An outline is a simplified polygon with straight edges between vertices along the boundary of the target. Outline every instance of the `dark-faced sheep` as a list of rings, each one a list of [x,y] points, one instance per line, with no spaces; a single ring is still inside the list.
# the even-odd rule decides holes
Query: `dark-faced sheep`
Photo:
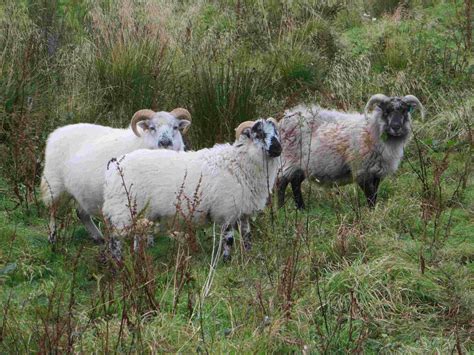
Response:
[[[300,209],[305,207],[301,190],[301,184],[306,178],[310,178],[324,185],[341,185],[356,182],[364,192],[369,206],[374,208],[377,198],[377,192],[380,181],[388,175],[396,171],[402,158],[405,146],[409,140],[411,132],[411,113],[415,108],[420,109],[423,115],[423,108],[419,100],[413,95],[402,97],[388,97],[382,94],[378,94],[371,97],[367,103],[364,114],[340,112],[322,109],[317,106],[307,106],[301,105],[287,111],[280,124],[282,147],[282,172],[278,182],[278,193],[279,207],[284,204],[286,187],[291,182],[296,207]],[[374,111],[368,116],[368,111],[375,107]]]

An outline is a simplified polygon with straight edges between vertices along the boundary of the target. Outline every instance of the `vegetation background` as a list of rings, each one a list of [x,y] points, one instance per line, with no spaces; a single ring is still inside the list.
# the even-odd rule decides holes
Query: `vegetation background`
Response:
[[[473,104],[472,2],[468,0],[308,0],[294,1],[232,0],[134,0],[5,0],[0,6],[0,352],[263,352],[342,353],[350,352],[449,353],[473,353],[474,315],[474,189],[472,184]],[[414,134],[399,172],[381,185],[379,205],[372,211],[366,208],[362,194],[353,186],[325,190],[309,184],[304,187],[309,206],[306,212],[296,212],[291,201],[280,211],[272,205],[253,222],[254,249],[243,253],[238,244],[230,264],[217,263],[212,251],[217,239],[213,227],[184,237],[158,236],[156,247],[127,257],[120,272],[102,264],[100,248],[90,241],[71,208],[61,218],[60,240],[54,251],[48,243],[46,210],[37,199],[46,136],[58,126],[86,121],[123,128],[137,109],[169,110],[180,105],[192,111],[191,143],[195,149],[231,140],[237,122],[262,116],[280,117],[284,109],[302,101],[315,102],[325,107],[361,111],[370,95],[381,92],[390,95],[415,94],[426,105],[427,119],[423,122],[415,115]]]

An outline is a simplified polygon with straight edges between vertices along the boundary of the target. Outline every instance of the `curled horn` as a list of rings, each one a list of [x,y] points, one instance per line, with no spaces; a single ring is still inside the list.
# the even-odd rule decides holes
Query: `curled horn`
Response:
[[[186,119],[190,121],[191,121],[191,115],[189,111],[183,108],[175,108],[169,113],[174,116],[178,119]]]
[[[189,111],[183,108],[175,108],[169,113],[174,116],[178,119],[185,119],[189,121],[191,121],[191,115]],[[183,135],[184,133],[185,135],[189,128],[189,125],[183,129]]]
[[[133,116],[131,120],[131,128],[134,133],[137,137],[140,137],[140,135],[137,128],[137,123],[144,120],[149,119],[151,119],[155,112],[149,109],[144,109],[137,111]]]
[[[407,95],[403,97],[402,100],[403,101],[412,107],[417,108],[419,109],[421,114],[422,120],[424,120],[424,116],[425,114],[423,105],[421,103],[418,98],[412,95]]]
[[[255,122],[253,121],[244,121],[246,122],[242,122],[235,130],[236,134],[236,140],[239,139],[239,138],[241,134],[244,129],[253,127],[253,126]]]
[[[367,115],[369,110],[375,105],[389,100],[389,99],[386,95],[382,94],[376,94],[372,96],[367,103],[364,110],[364,115],[367,120]]]

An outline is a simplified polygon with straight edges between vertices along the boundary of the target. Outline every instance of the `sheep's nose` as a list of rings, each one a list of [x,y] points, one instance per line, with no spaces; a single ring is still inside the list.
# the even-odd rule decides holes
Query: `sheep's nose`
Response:
[[[280,142],[274,137],[273,137],[271,141],[271,144],[269,150],[269,155],[272,157],[277,157],[281,155],[282,149]]]
[[[171,146],[172,145],[172,141],[169,139],[162,139],[159,143],[159,147],[163,148],[167,148]]]

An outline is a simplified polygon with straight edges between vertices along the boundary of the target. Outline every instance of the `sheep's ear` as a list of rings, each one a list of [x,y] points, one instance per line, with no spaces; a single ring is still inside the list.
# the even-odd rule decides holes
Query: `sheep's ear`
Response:
[[[190,128],[187,128],[191,125],[191,121],[185,119],[181,119],[178,126],[180,131],[184,133]]]
[[[247,137],[247,138],[251,138],[251,130],[252,128],[250,127],[248,127],[244,129],[241,133],[241,135],[243,135]]]
[[[418,103],[413,102],[409,102],[411,103],[408,103],[409,111],[411,113],[413,113],[414,110],[418,108],[419,108],[419,107]]]
[[[149,120],[142,120],[144,121],[140,121],[137,125],[145,131],[146,130],[150,130],[150,129],[154,130],[154,127]]]
[[[376,106],[380,108],[383,111],[385,111],[387,107],[387,103],[383,101],[376,104]]]

